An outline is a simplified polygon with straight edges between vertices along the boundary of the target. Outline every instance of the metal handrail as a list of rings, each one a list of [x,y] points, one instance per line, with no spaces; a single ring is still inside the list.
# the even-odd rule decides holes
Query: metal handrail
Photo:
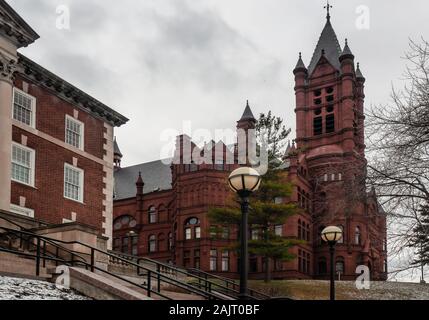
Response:
[[[201,275],[202,273],[205,277],[209,277],[213,278],[218,279],[227,283],[227,287],[230,283],[233,287],[235,287],[239,286],[234,280],[216,275],[211,273],[206,272],[199,269],[191,268],[186,269],[191,272],[195,272]],[[256,298],[254,294],[258,295],[264,298],[265,299],[271,299],[272,297],[266,294],[256,290],[249,288],[248,287],[248,291],[250,295],[250,296]]]
[[[161,262],[145,257],[139,257],[127,254],[114,252],[117,254],[136,261],[139,263],[140,261],[144,261],[155,264],[157,267],[161,266],[165,268],[187,276],[199,281],[199,286],[201,281],[205,282],[204,288],[208,288],[217,287],[226,291],[226,295],[236,298],[239,294],[240,291],[233,289],[238,286],[233,280],[215,275],[196,269],[191,268],[186,270],[171,265],[166,263]],[[251,298],[258,299],[255,295],[257,295],[265,299],[270,299],[270,296],[258,291],[249,288],[248,290]],[[227,284],[223,285],[209,280],[208,277],[215,278],[221,280]],[[204,277],[191,273],[194,271],[204,275]],[[231,283],[233,286],[231,289],[229,286]]]
[[[36,275],[39,275],[40,260],[44,258],[48,260],[54,260],[50,257],[45,255],[41,256],[40,253],[40,244],[41,240],[51,242],[71,245],[74,244],[80,245],[91,250],[91,263],[87,263],[85,258],[83,261],[74,261],[73,258],[69,261],[72,265],[77,264],[81,264],[91,268],[91,271],[97,270],[105,273],[146,290],[150,298],[151,293],[167,298],[166,296],[160,293],[160,283],[161,281],[199,295],[209,299],[219,299],[219,296],[210,292],[202,290],[183,282],[170,278],[159,272],[150,269],[106,251],[99,249],[78,241],[66,241],[50,238],[25,231],[19,231],[7,228],[1,227],[2,230],[28,235],[37,239],[37,251],[36,255],[26,254],[27,256],[36,257]],[[126,263],[137,268],[138,274],[136,275],[141,276],[138,271],[143,270],[147,272],[147,277],[148,283],[146,287],[137,284],[118,275],[95,266],[95,258],[94,260],[95,251],[106,255],[111,258],[113,258]],[[152,290],[150,282],[152,278],[156,278],[158,282],[157,291]],[[23,253],[0,248],[0,251],[22,254]],[[73,255],[77,256],[82,253],[73,250],[69,250]],[[56,245],[63,249],[68,250],[57,244]],[[62,262],[67,260],[61,259]]]

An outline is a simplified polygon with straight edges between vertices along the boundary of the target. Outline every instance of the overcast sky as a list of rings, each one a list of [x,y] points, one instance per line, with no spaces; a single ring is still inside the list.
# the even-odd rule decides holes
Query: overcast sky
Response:
[[[115,130],[124,157],[123,164],[128,165],[157,159],[164,144],[160,139],[161,132],[169,127],[181,131],[183,120],[191,120],[193,129],[234,128],[248,98],[255,115],[270,110],[285,119],[287,125],[295,129],[293,78],[292,71],[297,61],[298,52],[302,51],[304,62],[308,64],[325,22],[324,0],[319,0],[139,0],[7,0],[40,35],[41,39],[21,52],[129,118],[129,124]],[[398,1],[386,0],[332,1],[331,20],[341,44],[348,38],[350,47],[367,79],[366,90],[366,105],[388,103],[392,82],[401,87],[400,79],[406,63],[400,59],[407,47],[408,38],[418,39],[422,36],[429,40],[429,20],[426,14],[429,10],[428,0]],[[70,9],[70,29],[59,29],[55,26],[59,16],[56,11],[63,4]],[[369,29],[358,29],[355,22],[361,15],[355,11],[361,4],[369,8],[370,20]]]

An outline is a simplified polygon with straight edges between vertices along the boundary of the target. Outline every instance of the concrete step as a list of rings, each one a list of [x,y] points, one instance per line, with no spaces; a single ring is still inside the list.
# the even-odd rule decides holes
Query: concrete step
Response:
[[[144,294],[126,286],[118,279],[113,279],[109,277],[80,268],[70,267],[69,269],[69,282],[70,288],[96,300],[153,300]],[[50,267],[49,271],[53,272],[53,281],[55,281],[58,275]]]
[[[23,256],[20,256],[16,254],[4,252],[0,252],[0,273],[12,275],[16,275],[34,277],[36,276],[36,266],[35,259],[30,259]],[[39,277],[48,279],[51,277],[47,270],[46,266],[44,269],[41,264],[40,269],[40,273]]]

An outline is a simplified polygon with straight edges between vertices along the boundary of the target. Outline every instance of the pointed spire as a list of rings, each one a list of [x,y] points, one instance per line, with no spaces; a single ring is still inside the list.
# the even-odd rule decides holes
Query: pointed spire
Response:
[[[307,72],[307,68],[306,68],[304,63],[302,59],[302,55],[300,51],[299,53],[299,58],[297,63],[294,69],[294,73],[296,73],[300,71]]]
[[[348,45],[348,41],[346,37],[345,41],[345,45],[340,57],[340,61],[346,58],[349,58],[354,59],[354,56],[350,49]]]
[[[242,116],[240,120],[238,121],[255,121],[256,123],[256,120],[249,105],[249,101],[247,99],[246,106],[246,107]]]
[[[322,55],[322,50],[324,50],[324,55],[331,65],[340,71],[341,66],[339,60],[342,51],[335,32],[330,22],[330,19],[328,18],[320,36],[312,57],[310,64],[308,68],[308,74],[311,75],[315,69]]]
[[[116,137],[114,139],[114,155],[117,155],[121,157],[123,156],[119,148]]]
[[[138,178],[136,182],[136,186],[138,187],[140,186],[144,186],[144,183],[142,177],[141,172],[140,170]]]
[[[362,73],[360,69],[360,64],[358,61],[357,65],[356,74],[356,79],[361,80],[365,80],[365,78]]]

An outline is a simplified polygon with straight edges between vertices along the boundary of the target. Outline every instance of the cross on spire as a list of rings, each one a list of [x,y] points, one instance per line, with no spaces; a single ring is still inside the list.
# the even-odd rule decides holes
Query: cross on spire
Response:
[[[333,6],[329,4],[329,0],[327,0],[327,5],[323,7],[327,10],[327,15],[326,17],[329,22],[330,19],[330,10],[332,7]]]

